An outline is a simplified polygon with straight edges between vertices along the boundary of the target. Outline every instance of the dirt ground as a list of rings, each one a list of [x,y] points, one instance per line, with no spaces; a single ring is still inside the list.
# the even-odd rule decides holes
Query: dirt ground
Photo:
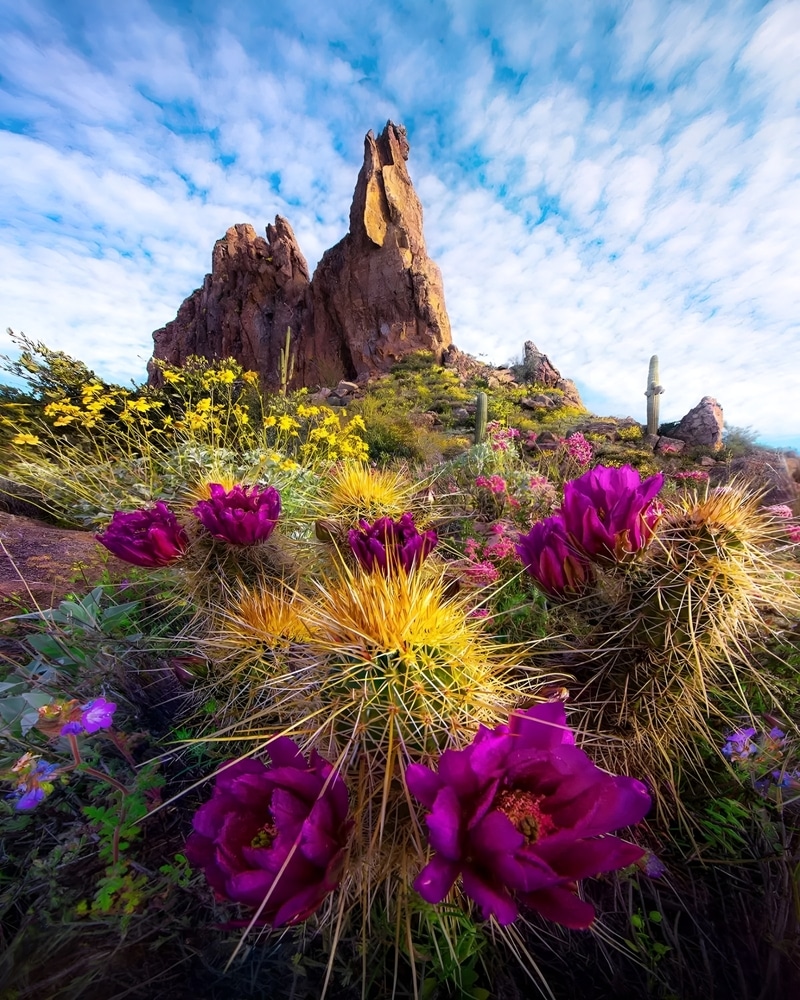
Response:
[[[100,581],[106,570],[112,581],[123,580],[131,567],[114,557],[96,541],[91,532],[57,527],[32,518],[0,512],[0,653],[13,656],[17,645],[14,635],[21,623],[3,620],[15,615],[54,607],[70,592],[86,592]]]

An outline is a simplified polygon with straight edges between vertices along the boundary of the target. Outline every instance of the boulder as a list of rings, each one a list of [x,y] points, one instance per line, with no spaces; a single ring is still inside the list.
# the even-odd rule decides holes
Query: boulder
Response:
[[[686,449],[686,441],[674,437],[660,436],[657,440],[655,447],[656,452],[663,455],[670,454],[680,454]]]
[[[800,485],[795,481],[787,464],[786,457],[779,452],[766,449],[758,449],[748,454],[733,458],[727,467],[718,462],[714,482],[733,478],[745,480],[752,488],[760,493],[764,505],[786,504],[793,505],[800,499]]]
[[[716,400],[709,396],[704,396],[700,403],[687,413],[670,433],[670,437],[684,441],[688,447],[707,447],[718,452],[722,447],[722,436],[724,424],[722,409]]]

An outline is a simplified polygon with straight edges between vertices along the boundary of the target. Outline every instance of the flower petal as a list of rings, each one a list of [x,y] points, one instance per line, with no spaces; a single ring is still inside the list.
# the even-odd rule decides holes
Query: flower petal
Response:
[[[591,926],[596,916],[594,908],[590,903],[582,900],[573,892],[563,886],[556,886],[538,891],[520,896],[520,901],[525,905],[535,910],[547,919],[573,929],[586,929]]]

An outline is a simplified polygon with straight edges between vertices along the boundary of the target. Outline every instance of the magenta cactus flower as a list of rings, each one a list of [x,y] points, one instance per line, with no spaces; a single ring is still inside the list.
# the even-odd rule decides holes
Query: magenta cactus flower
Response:
[[[281,512],[280,495],[274,487],[244,486],[237,484],[228,491],[220,484],[209,484],[210,499],[201,501],[193,508],[193,512],[213,537],[233,545],[248,546],[267,540],[274,529]]]
[[[352,822],[347,820],[348,794],[342,777],[312,749],[308,762],[292,739],[279,737],[268,746],[272,767],[251,758],[227,765],[218,773],[212,798],[199,809],[193,819],[194,832],[189,836],[184,853],[192,865],[203,869],[207,879],[219,897],[260,909],[258,919],[275,927],[301,922],[310,916],[339,883]]]
[[[397,522],[388,517],[379,518],[371,525],[365,520],[360,520],[358,529],[349,530],[348,541],[359,565],[367,572],[379,571],[385,574],[401,569],[408,573],[423,562],[438,543],[438,535],[434,529],[420,533],[416,527],[411,513],[404,513]]]
[[[620,468],[597,466],[579,477],[565,484],[563,504],[559,512],[568,535],[577,548],[590,559],[620,559],[645,547],[651,539],[658,521],[659,510],[652,502],[663,485],[664,477],[662,472],[641,482],[639,472],[627,465]]]
[[[567,535],[563,519],[555,515],[534,524],[526,535],[521,535],[515,549],[527,571],[537,582],[541,588],[552,596],[567,597],[582,593],[592,583],[592,569],[590,564],[574,547]]]
[[[575,745],[562,702],[547,702],[510,716],[509,722],[491,730],[481,726],[472,744],[464,750],[447,750],[441,756],[437,773],[420,764],[410,764],[405,775],[410,792],[430,810],[426,820],[434,855],[414,882],[414,889],[432,905],[444,899],[460,875],[465,894],[476,902],[484,917],[506,925],[516,919],[522,906],[536,910],[545,917],[570,928],[588,928],[596,917],[592,905],[576,896],[576,880],[638,863],[646,851],[608,834],[640,821],[651,807],[650,795],[640,781],[603,772]]]
[[[118,558],[138,566],[153,568],[161,567],[171,564],[183,555],[189,543],[188,536],[175,515],[163,501],[159,501],[152,507],[130,512],[117,511],[104,531],[95,535],[96,539]]]

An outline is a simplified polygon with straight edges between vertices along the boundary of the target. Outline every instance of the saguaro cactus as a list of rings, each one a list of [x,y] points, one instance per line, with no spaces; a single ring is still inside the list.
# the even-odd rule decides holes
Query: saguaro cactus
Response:
[[[654,354],[650,359],[647,386],[645,394],[647,398],[647,433],[653,435],[657,434],[659,422],[659,397],[664,391],[662,386],[658,384],[659,377],[658,356]]]
[[[280,392],[284,397],[287,393],[289,384],[293,376],[295,359],[295,354],[291,352],[291,328],[287,327],[285,342],[285,347],[280,350],[279,370],[280,384]]]
[[[488,409],[488,398],[486,392],[478,392],[476,399],[475,428],[474,439],[474,443],[479,444],[485,439],[486,432]]]

